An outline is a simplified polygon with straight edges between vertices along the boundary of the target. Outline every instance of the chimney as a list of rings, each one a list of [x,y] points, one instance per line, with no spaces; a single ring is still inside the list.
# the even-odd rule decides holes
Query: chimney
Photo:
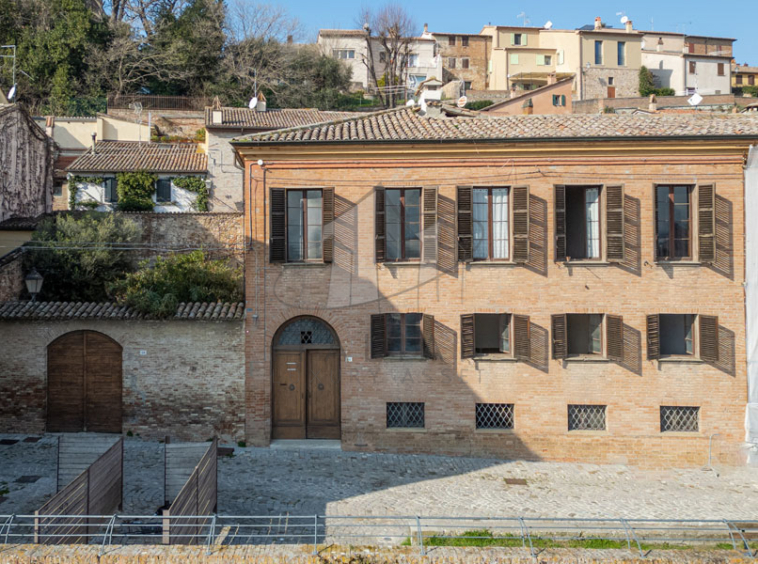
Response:
[[[547,85],[551,85],[556,83],[557,81],[557,77],[555,72],[552,72],[547,75]]]
[[[633,31],[633,24],[632,20],[627,20],[625,24],[626,32],[627,33],[632,33]]]
[[[428,34],[428,24],[426,23],[424,23],[424,34]]]
[[[55,119],[54,116],[48,116],[46,119],[46,124],[45,131],[48,137],[53,138],[54,136]]]
[[[257,97],[258,97],[258,102],[255,109],[258,112],[265,112],[266,110],[266,99],[265,95],[261,92],[260,92]]]
[[[649,106],[648,108],[650,112],[657,112],[657,98],[655,94],[651,94],[649,98]]]
[[[96,148],[97,133],[93,132],[91,135],[92,140],[92,144],[91,149],[92,154],[96,154]]]
[[[524,115],[532,115],[534,110],[532,99],[530,98],[524,102],[522,106]]]
[[[599,30],[602,29],[602,22],[601,17],[596,17],[595,20],[594,24],[594,28],[595,30]]]
[[[662,52],[664,43],[663,42],[662,37],[659,37],[656,48],[657,52]]]
[[[287,35],[287,44],[289,45],[293,44],[293,35]]]

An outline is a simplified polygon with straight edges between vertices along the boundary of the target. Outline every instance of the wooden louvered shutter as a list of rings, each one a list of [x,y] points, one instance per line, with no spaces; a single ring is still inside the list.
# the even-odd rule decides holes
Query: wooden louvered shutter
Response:
[[[426,263],[433,263],[437,261],[438,248],[437,225],[437,187],[424,187],[423,192],[423,258]]]
[[[424,357],[431,359],[433,359],[435,355],[435,343],[434,316],[425,314],[424,313],[422,321],[423,351]]]
[[[371,333],[370,337],[371,343],[371,359],[384,358],[386,355],[386,319],[385,314],[371,314],[370,329]]]
[[[715,240],[715,189],[714,185],[698,185],[698,254],[700,262],[705,263],[710,263],[714,262],[716,257]]]
[[[473,186],[459,186],[457,189],[457,218],[458,240],[458,261],[463,262],[470,262],[473,257],[473,237],[472,210]]]
[[[517,186],[512,189],[513,223],[513,261],[517,263],[526,263],[529,258],[529,188],[525,186]]]
[[[461,340],[461,359],[473,358],[475,354],[475,335],[474,314],[465,314],[461,316],[460,328]]]
[[[323,246],[323,263],[332,263],[334,254],[334,203],[334,188],[323,188],[322,213],[323,228],[322,232]]]
[[[271,231],[270,244],[270,263],[286,262],[286,239],[285,235],[286,229],[286,221],[285,217],[286,209],[286,194],[284,189],[271,189],[270,198],[271,196],[270,206],[271,210],[270,227]]]
[[[552,315],[552,334],[553,356],[554,359],[564,359],[568,356],[567,333],[567,318],[565,314],[559,314],[555,315]]]
[[[609,262],[622,262],[625,256],[624,233],[624,185],[606,186],[606,244],[607,246],[606,257]]]
[[[606,315],[606,330],[607,352],[608,359],[618,362],[622,362],[624,358],[624,340],[623,317],[615,315]]]
[[[555,261],[565,261],[567,256],[566,241],[566,195],[565,186],[555,186],[554,194],[555,200],[555,207],[554,211],[555,217]]]
[[[717,316],[699,315],[700,358],[707,362],[717,362],[719,359],[719,325]]]
[[[375,187],[375,255],[376,263],[383,263],[385,259],[386,222],[385,217],[385,189],[382,187]]]
[[[514,346],[514,357],[519,360],[529,360],[531,357],[531,347],[530,320],[529,316],[519,315],[513,315],[512,320],[513,324]]]
[[[648,360],[656,360],[660,358],[660,319],[659,315],[656,314],[647,316],[647,344]]]

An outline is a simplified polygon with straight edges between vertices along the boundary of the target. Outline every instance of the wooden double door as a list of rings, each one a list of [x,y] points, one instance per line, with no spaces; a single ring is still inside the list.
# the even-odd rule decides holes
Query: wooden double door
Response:
[[[308,349],[306,350],[284,350],[274,351],[273,363],[272,412],[272,439],[340,439],[340,397],[339,350],[331,349]]]
[[[48,346],[47,430],[51,432],[93,432],[120,433],[122,429],[122,347],[105,335],[91,331],[76,331],[62,336]]]

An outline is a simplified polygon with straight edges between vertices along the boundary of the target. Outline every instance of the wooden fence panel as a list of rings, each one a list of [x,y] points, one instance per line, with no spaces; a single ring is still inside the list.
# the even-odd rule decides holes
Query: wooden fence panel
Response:
[[[164,448],[164,461],[165,465],[164,486],[164,502],[167,506],[176,498],[183,487],[206,452],[208,447],[208,443],[178,443],[176,444],[166,444]]]
[[[112,435],[68,434],[60,437],[58,447],[58,465],[57,490],[59,491],[88,468],[121,439],[117,436]]]
[[[34,515],[43,516],[35,518],[35,543],[44,544],[60,544],[87,543],[91,538],[87,535],[94,535],[104,524],[103,519],[90,519],[83,516],[92,515],[107,515],[115,513],[123,505],[123,438],[121,438],[96,460],[40,508]],[[55,517],[62,514],[69,517]]]
[[[164,510],[163,529],[163,540],[165,544],[198,544],[198,535],[202,534],[210,519],[201,516],[213,514],[217,508],[217,472],[218,440],[214,439],[168,510]],[[187,519],[181,517],[193,517]]]

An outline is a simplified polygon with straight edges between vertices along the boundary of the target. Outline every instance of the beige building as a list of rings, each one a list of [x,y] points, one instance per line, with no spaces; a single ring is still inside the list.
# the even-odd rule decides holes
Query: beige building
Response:
[[[549,76],[547,85],[532,91],[528,91],[501,102],[496,103],[483,109],[484,112],[496,115],[522,115],[572,114],[572,86],[573,82],[570,76],[558,82],[554,76]]]

